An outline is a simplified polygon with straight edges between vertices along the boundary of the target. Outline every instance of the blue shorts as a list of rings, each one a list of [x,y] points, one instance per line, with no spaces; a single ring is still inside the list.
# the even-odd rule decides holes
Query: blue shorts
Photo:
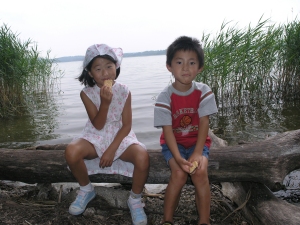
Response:
[[[191,156],[194,151],[195,147],[195,145],[191,147],[186,149],[185,147],[179,144],[178,143],[178,148],[181,156],[185,159],[188,160],[190,156]],[[174,157],[173,156],[170,150],[167,145],[168,144],[163,144],[161,145],[162,149],[162,153],[168,165],[169,160]],[[202,154],[202,156],[205,156],[208,160],[209,156],[209,148],[206,146],[205,145]]]

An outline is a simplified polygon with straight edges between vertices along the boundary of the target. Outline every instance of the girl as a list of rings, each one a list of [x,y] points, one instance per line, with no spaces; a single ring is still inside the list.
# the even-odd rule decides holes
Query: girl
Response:
[[[127,203],[130,208],[133,224],[147,224],[147,218],[143,208],[144,204],[141,201],[141,194],[147,178],[149,169],[149,156],[144,145],[138,141],[134,133],[131,129],[132,121],[131,98],[131,93],[126,86],[115,81],[120,73],[120,67],[123,55],[122,48],[112,48],[104,44],[96,44],[91,46],[87,49],[84,61],[82,74],[78,78],[81,83],[85,85],[80,95],[87,112],[88,120],[80,136],[72,141],[67,147],[65,151],[65,157],[68,165],[72,173],[80,185],[80,189],[76,198],[69,208],[69,213],[73,215],[78,215],[84,212],[87,205],[96,195],[93,187],[89,179],[88,175],[97,173],[116,174],[132,177],[132,189]],[[113,84],[112,88],[103,85],[105,80],[113,80]]]

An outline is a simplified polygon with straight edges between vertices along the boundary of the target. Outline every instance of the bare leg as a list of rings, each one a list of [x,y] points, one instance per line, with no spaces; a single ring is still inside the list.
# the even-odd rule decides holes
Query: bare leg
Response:
[[[169,164],[171,169],[171,176],[165,193],[164,202],[164,214],[163,221],[168,221],[173,222],[173,219],[174,213],[179,202],[180,196],[181,191],[186,182],[188,175],[186,172],[182,171],[182,170],[176,162],[174,158],[173,158],[169,160]]]
[[[195,187],[195,195],[197,208],[199,216],[200,217],[199,224],[210,224],[210,208],[211,196],[209,182],[208,175],[207,171],[208,161],[206,157],[203,158],[203,159],[201,168],[198,170],[192,175],[191,176],[193,183]]]
[[[86,166],[84,162],[84,159],[90,159],[97,158],[98,156],[93,145],[89,142],[83,139],[77,139],[69,144],[66,149],[65,152],[65,158],[70,169],[73,175],[76,179],[78,182],[80,186],[84,186],[88,184],[90,182],[89,179],[87,170]]]
[[[134,169],[132,181],[132,191],[137,194],[138,194],[142,193],[143,189],[148,177],[150,161],[148,152],[139,145],[138,144],[134,144],[130,146],[125,150],[125,151],[120,157],[121,160],[128,162],[130,162],[134,164]]]

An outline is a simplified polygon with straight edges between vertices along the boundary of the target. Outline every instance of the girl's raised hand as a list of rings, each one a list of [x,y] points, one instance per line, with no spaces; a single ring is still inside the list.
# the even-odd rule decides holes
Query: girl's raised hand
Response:
[[[101,89],[100,88],[100,93],[101,105],[102,103],[106,104],[105,103],[109,105],[111,102],[113,94],[111,88],[103,85]]]

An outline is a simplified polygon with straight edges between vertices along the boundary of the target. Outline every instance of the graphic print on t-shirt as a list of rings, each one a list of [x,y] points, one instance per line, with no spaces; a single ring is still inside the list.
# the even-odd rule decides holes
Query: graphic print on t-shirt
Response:
[[[192,119],[191,118],[189,115],[184,115],[181,120],[180,123],[181,127],[185,127],[184,128],[188,126],[191,122]]]
[[[193,138],[197,137],[199,118],[197,109],[198,109],[200,101],[200,99],[199,95],[200,95],[199,91],[194,91],[194,92],[190,94],[187,99],[187,96],[181,96],[174,94],[171,97],[172,120],[173,127],[173,131],[178,141],[182,138],[186,138],[186,136],[193,137]]]
[[[185,136],[189,134],[191,132],[198,131],[198,124],[194,124],[193,121],[192,117],[188,115],[187,115],[182,116],[180,120],[180,127],[173,129],[174,133],[180,134],[181,136]],[[198,117],[197,120],[198,122]],[[195,118],[194,119],[195,121]]]
[[[178,131],[182,133],[182,137],[183,136],[189,135],[188,134],[192,129],[190,128],[194,127],[192,125],[192,119],[189,115],[185,115],[181,118],[180,123],[181,127],[177,129],[179,130]]]

